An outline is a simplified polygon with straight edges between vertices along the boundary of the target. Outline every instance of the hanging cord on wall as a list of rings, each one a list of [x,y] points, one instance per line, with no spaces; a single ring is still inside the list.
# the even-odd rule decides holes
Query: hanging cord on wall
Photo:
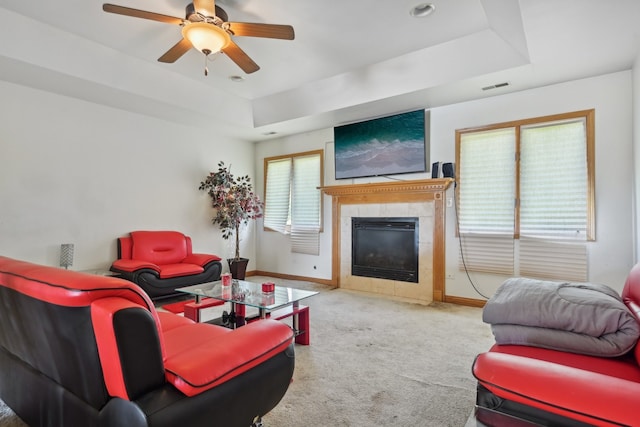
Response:
[[[387,175],[377,175],[376,177],[386,178],[386,179],[398,181],[404,182],[408,180],[405,179],[397,178]]]
[[[489,298],[480,291],[474,283],[469,273],[466,263],[464,255],[462,234],[458,232],[460,255],[464,270],[470,284],[477,294],[484,298],[488,300]],[[454,190],[453,194],[454,200],[453,206],[455,214],[456,222],[456,230],[459,230],[459,219],[457,207],[456,193],[455,189],[457,186],[457,180],[454,183]]]

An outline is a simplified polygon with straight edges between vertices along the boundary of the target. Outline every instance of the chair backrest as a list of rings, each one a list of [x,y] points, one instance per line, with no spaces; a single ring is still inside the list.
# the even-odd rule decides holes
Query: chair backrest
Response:
[[[636,264],[629,273],[625,282],[621,296],[625,304],[634,314],[637,320],[640,322],[640,264]],[[640,365],[640,345],[636,345],[634,352],[635,359]]]
[[[624,286],[621,295],[625,303],[635,314],[638,319],[640,319],[640,264],[636,264],[631,270],[628,275]]]
[[[162,265],[180,263],[188,256],[192,254],[192,242],[190,237],[176,231],[132,231],[128,237],[122,237],[118,239],[118,257],[121,259],[132,259],[146,261],[158,265]]]
[[[94,275],[34,264],[0,256],[0,348],[14,359],[40,373],[68,393],[96,408],[101,408],[117,388],[125,398],[139,393],[138,386],[140,381],[122,373],[123,354],[145,353],[138,348],[123,348],[120,339],[125,329],[134,330],[139,333],[141,328],[149,335],[157,336],[155,348],[145,348],[147,358],[160,360],[159,373],[152,378],[153,385],[162,381],[162,358],[164,353],[158,316],[153,304],[145,292],[135,284],[116,278]],[[122,312],[122,308],[131,309],[123,315],[130,319],[134,311],[142,321],[120,327],[116,323],[116,312]]]

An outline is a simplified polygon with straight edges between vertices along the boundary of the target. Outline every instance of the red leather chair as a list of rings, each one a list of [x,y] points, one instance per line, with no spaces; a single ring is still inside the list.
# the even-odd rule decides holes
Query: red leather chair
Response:
[[[121,277],[137,284],[154,300],[176,295],[176,288],[219,280],[222,268],[221,258],[212,254],[201,254],[192,252],[192,242],[190,237],[176,231],[133,231],[127,236],[117,238],[118,259],[111,265],[111,271],[119,273]]]
[[[477,380],[476,419],[484,426],[521,425],[572,426],[640,426],[640,414],[637,409],[640,393],[640,347],[637,343],[627,353],[613,357],[605,357],[524,345],[493,345],[488,351],[478,355],[473,363],[472,372]],[[636,320],[640,319],[640,263],[631,270],[621,294],[622,301]],[[591,324],[598,324],[596,316],[582,320]],[[627,316],[620,310],[620,317]]]

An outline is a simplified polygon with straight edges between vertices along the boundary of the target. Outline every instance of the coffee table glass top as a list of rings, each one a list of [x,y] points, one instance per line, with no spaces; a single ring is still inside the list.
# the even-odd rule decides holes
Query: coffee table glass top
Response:
[[[285,287],[276,285],[274,291],[270,293],[262,292],[262,283],[257,283],[241,280],[233,280],[231,285],[223,286],[221,281],[211,282],[175,289],[178,291],[200,297],[207,297],[234,303],[241,304],[269,311],[294,303],[317,294],[318,292]]]

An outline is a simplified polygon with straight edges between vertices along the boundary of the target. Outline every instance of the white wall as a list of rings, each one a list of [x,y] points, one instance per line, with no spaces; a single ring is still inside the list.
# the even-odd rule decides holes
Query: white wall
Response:
[[[431,108],[431,161],[455,161],[455,129],[592,108],[596,108],[596,242],[589,245],[589,280],[607,284],[620,290],[634,258],[633,208],[632,114],[632,73],[628,71],[593,78],[443,107]],[[269,232],[258,231],[258,249],[259,269],[281,273],[326,278],[331,278],[331,253],[330,238],[327,234],[331,229],[331,211],[326,208],[331,199],[325,198],[325,234],[322,239],[321,253],[318,257],[300,256],[288,253],[288,238]],[[333,131],[327,129],[256,144],[256,164],[257,176],[262,177],[262,159],[265,157],[328,147],[332,150]],[[465,275],[458,271],[457,260],[458,244],[454,233],[455,215],[452,209],[447,210],[447,271],[455,277],[446,281],[446,294],[460,297],[481,298],[473,289]],[[473,280],[484,294],[490,296],[505,277],[472,275]],[[333,179],[333,152],[328,150],[325,159],[325,176],[327,185],[373,182],[374,180],[352,180],[336,183]],[[401,179],[419,179],[427,176],[416,174]],[[448,197],[453,197],[453,189],[449,189]]]
[[[234,172],[253,174],[257,192],[263,194],[263,157],[325,148],[325,186],[377,181],[373,179],[334,181],[332,128],[254,144],[204,133],[200,130],[4,82],[0,82],[0,213],[0,254],[50,265],[58,265],[60,243],[73,243],[77,246],[73,269],[106,268],[116,256],[115,238],[135,229],[176,229],[192,235],[196,251],[217,253],[225,258],[232,255],[232,247],[220,238],[220,231],[210,223],[211,212],[208,197],[197,189],[200,180],[222,160],[232,164]],[[640,85],[633,86],[632,81],[640,82],[640,67],[636,65],[635,70],[439,108],[431,109],[431,161],[454,161],[454,130],[458,128],[590,108],[596,108],[596,189],[597,241],[590,245],[590,280],[607,284],[619,290],[626,274],[640,253],[637,236],[633,165],[640,167],[640,150],[632,150],[633,142],[639,147]],[[262,231],[261,219],[242,241],[242,255],[253,260],[248,268],[325,279],[331,279],[331,200],[324,197],[324,225],[319,256],[290,253],[288,237]],[[467,280],[457,269],[457,244],[453,231],[453,210],[447,211],[447,271],[454,273],[455,279],[447,281],[447,294],[472,298],[478,297]],[[474,280],[485,294],[491,294],[504,278],[477,275]],[[401,176],[406,179],[426,178],[423,174]]]
[[[224,138],[180,125],[4,82],[0,82],[0,250],[1,255],[54,266],[59,265],[59,248],[61,243],[75,243],[74,270],[108,267],[116,257],[116,237],[137,229],[169,229],[181,231],[193,237],[194,251],[215,253],[225,258],[234,252],[222,239],[219,229],[210,223],[211,211],[208,195],[198,190],[199,182],[222,160],[233,165],[233,172],[253,175],[254,155],[253,144]],[[243,242],[242,255],[255,260],[254,236],[250,234]]]
[[[332,255],[331,237],[332,227],[332,201],[330,196],[323,196],[323,230],[320,235],[320,252],[318,256],[303,254],[291,253],[291,247],[289,237],[272,231],[264,231],[260,222],[257,233],[258,269],[263,271],[328,280],[332,277]],[[384,181],[388,179],[375,177],[367,178],[335,180],[333,128],[329,128],[262,142],[256,144],[256,165],[257,188],[264,195],[264,158],[282,155],[324,149],[324,186],[343,185]],[[431,174],[403,174],[401,179],[410,180],[429,178]]]
[[[320,256],[292,253],[289,237],[273,231],[264,231],[262,227],[262,220],[259,220],[257,236],[257,270],[322,279],[331,279],[331,198],[324,195],[323,205],[324,228],[320,235]],[[287,154],[323,149],[325,153],[324,163],[325,175],[324,185],[330,185],[334,182],[333,161],[333,129],[325,129],[319,131],[306,133],[262,142],[256,144],[256,187],[260,194],[264,194],[264,158]]]
[[[640,51],[633,66],[633,155],[634,173],[633,177],[634,187],[634,212],[633,235],[635,236],[634,259],[636,263],[640,261],[640,170]]]
[[[455,129],[566,112],[595,108],[596,157],[596,241],[588,244],[589,264],[589,281],[603,283],[620,291],[629,270],[633,264],[634,239],[632,229],[633,220],[632,183],[633,170],[632,155],[632,76],[630,71],[597,77],[460,104],[439,108],[432,110],[432,142],[432,158],[453,160],[455,156]],[[455,210],[449,209],[447,213],[447,272],[455,276],[446,282],[446,294],[473,298],[479,298],[465,274],[459,271],[457,264],[459,248],[454,232]],[[471,279],[484,295],[491,296],[504,277],[473,273]]]

